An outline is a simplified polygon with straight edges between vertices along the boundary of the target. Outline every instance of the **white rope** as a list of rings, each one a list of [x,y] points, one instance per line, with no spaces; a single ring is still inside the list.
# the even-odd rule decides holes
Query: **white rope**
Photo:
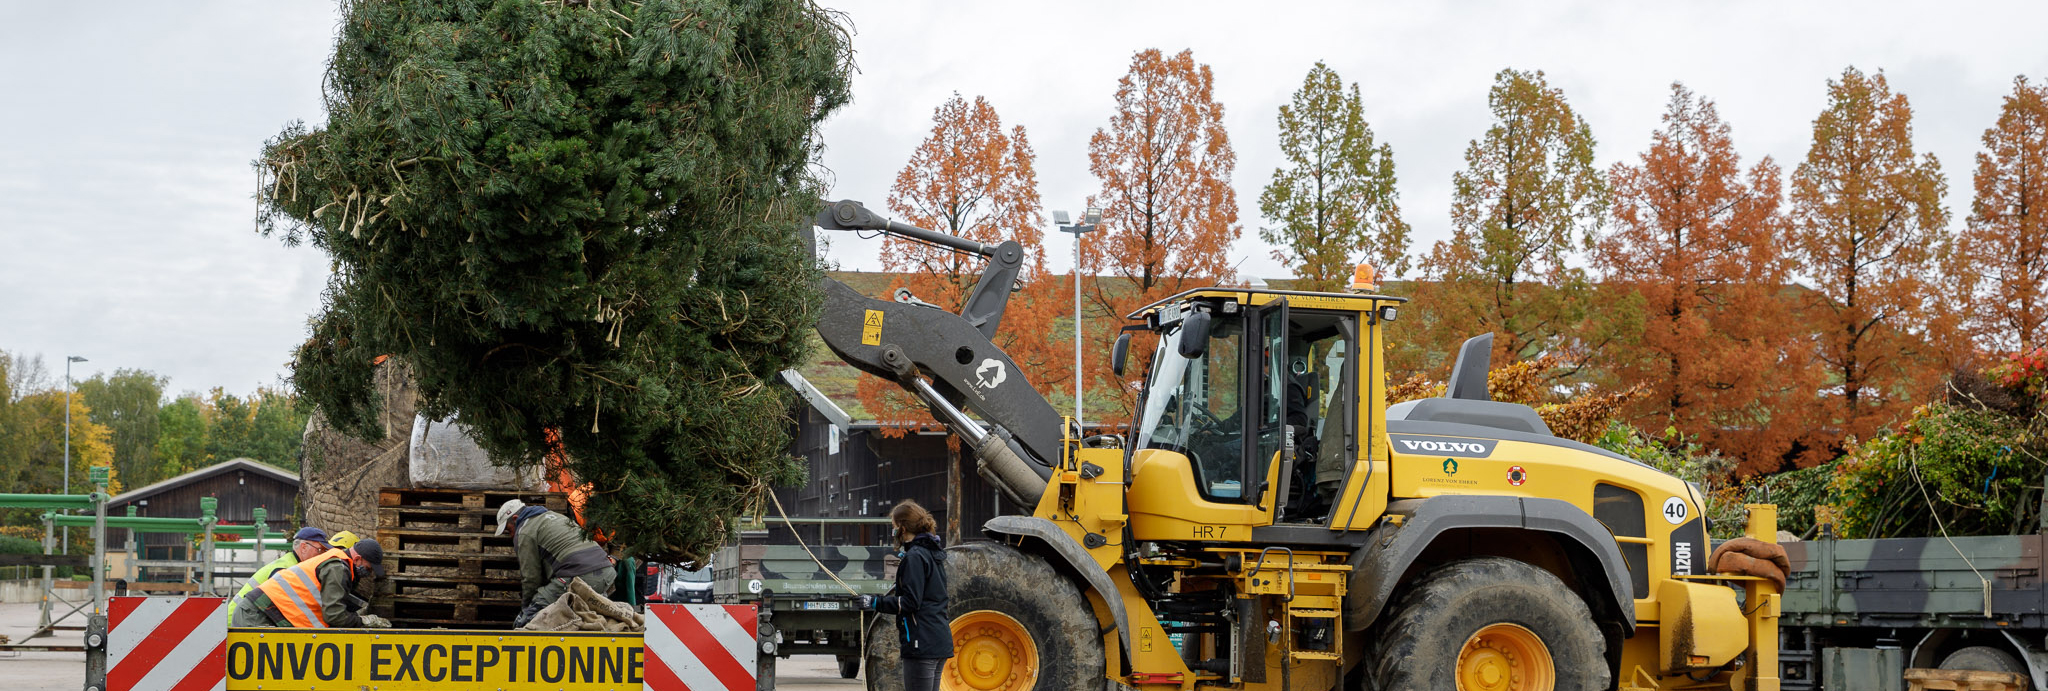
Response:
[[[824,573],[857,599],[861,597],[858,590],[841,579],[817,557],[803,540],[801,535],[784,511],[779,499],[772,490],[766,492],[771,499],[779,515],[798,543],[819,568]],[[865,668],[868,664],[865,651],[865,641],[867,633],[866,610],[857,608],[859,619],[859,629],[857,635],[859,643],[860,664]]]
[[[1954,542],[1940,517],[1940,511],[1932,502],[1917,469],[1917,451],[1914,451],[1909,470],[1927,505],[1940,533],[1949,546],[1961,557],[1981,582],[1983,590],[1983,617],[1988,618],[1993,617],[1992,606],[1992,586],[1990,581],[1984,577],[1971,560]]]

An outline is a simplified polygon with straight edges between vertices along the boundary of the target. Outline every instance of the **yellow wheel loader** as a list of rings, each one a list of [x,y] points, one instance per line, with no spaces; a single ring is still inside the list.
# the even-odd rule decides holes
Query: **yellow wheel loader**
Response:
[[[1490,334],[1463,344],[1445,397],[1386,405],[1382,354],[1386,327],[1398,318],[1404,299],[1367,293],[1317,293],[1222,287],[1189,291],[1139,309],[1112,351],[1121,372],[1133,330],[1158,336],[1129,435],[1082,438],[992,341],[1023,258],[1017,243],[984,244],[880,218],[854,201],[827,203],[816,223],[823,229],[879,231],[987,257],[988,264],[960,314],[899,294],[895,301],[874,300],[828,278],[820,338],[849,364],[902,385],[972,450],[980,473],[1029,514],[997,517],[981,528],[990,541],[953,546],[946,559],[956,651],[941,679],[948,690],[1002,691],[1126,688],[1147,691],[1210,689],[1480,690],[1777,689],[1778,584],[1762,578],[1708,572],[1709,538],[1697,489],[1635,460],[1553,435],[1531,408],[1487,399]],[[869,637],[870,689],[900,689],[894,636],[884,627]],[[1748,506],[1746,534],[1765,544],[1776,536],[1774,507]]]

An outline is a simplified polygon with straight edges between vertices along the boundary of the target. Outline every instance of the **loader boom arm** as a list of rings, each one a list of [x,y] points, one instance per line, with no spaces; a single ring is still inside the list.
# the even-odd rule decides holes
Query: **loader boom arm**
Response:
[[[930,408],[935,418],[968,443],[981,463],[979,470],[1015,502],[1033,506],[1060,455],[1061,417],[1006,353],[992,342],[1023,262],[1023,249],[1014,241],[990,245],[878,217],[855,201],[828,202],[815,219],[818,227],[830,230],[871,230],[987,257],[988,262],[959,314],[899,296],[897,302],[873,299],[830,277],[821,280],[826,302],[816,330],[826,345],[843,360],[861,371],[895,382]],[[991,425],[987,431],[965,416],[963,407]]]

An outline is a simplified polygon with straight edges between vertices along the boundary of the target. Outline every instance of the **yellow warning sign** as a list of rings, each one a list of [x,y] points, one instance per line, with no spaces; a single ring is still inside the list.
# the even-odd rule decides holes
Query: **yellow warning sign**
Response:
[[[866,310],[861,341],[862,345],[878,346],[881,342],[881,331],[883,326],[884,314],[881,310]]]
[[[642,690],[645,653],[641,634],[488,632],[472,631],[381,633],[365,630],[314,632],[232,629],[226,640],[226,690],[256,691],[260,689],[426,691],[486,688],[507,691],[563,691]]]

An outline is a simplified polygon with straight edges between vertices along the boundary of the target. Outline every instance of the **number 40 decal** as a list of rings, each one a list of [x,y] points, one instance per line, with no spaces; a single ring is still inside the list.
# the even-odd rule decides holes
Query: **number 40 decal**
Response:
[[[1664,519],[1672,525],[1678,525],[1684,523],[1689,514],[1689,507],[1682,498],[1674,496],[1669,498],[1663,503],[1661,511]]]

